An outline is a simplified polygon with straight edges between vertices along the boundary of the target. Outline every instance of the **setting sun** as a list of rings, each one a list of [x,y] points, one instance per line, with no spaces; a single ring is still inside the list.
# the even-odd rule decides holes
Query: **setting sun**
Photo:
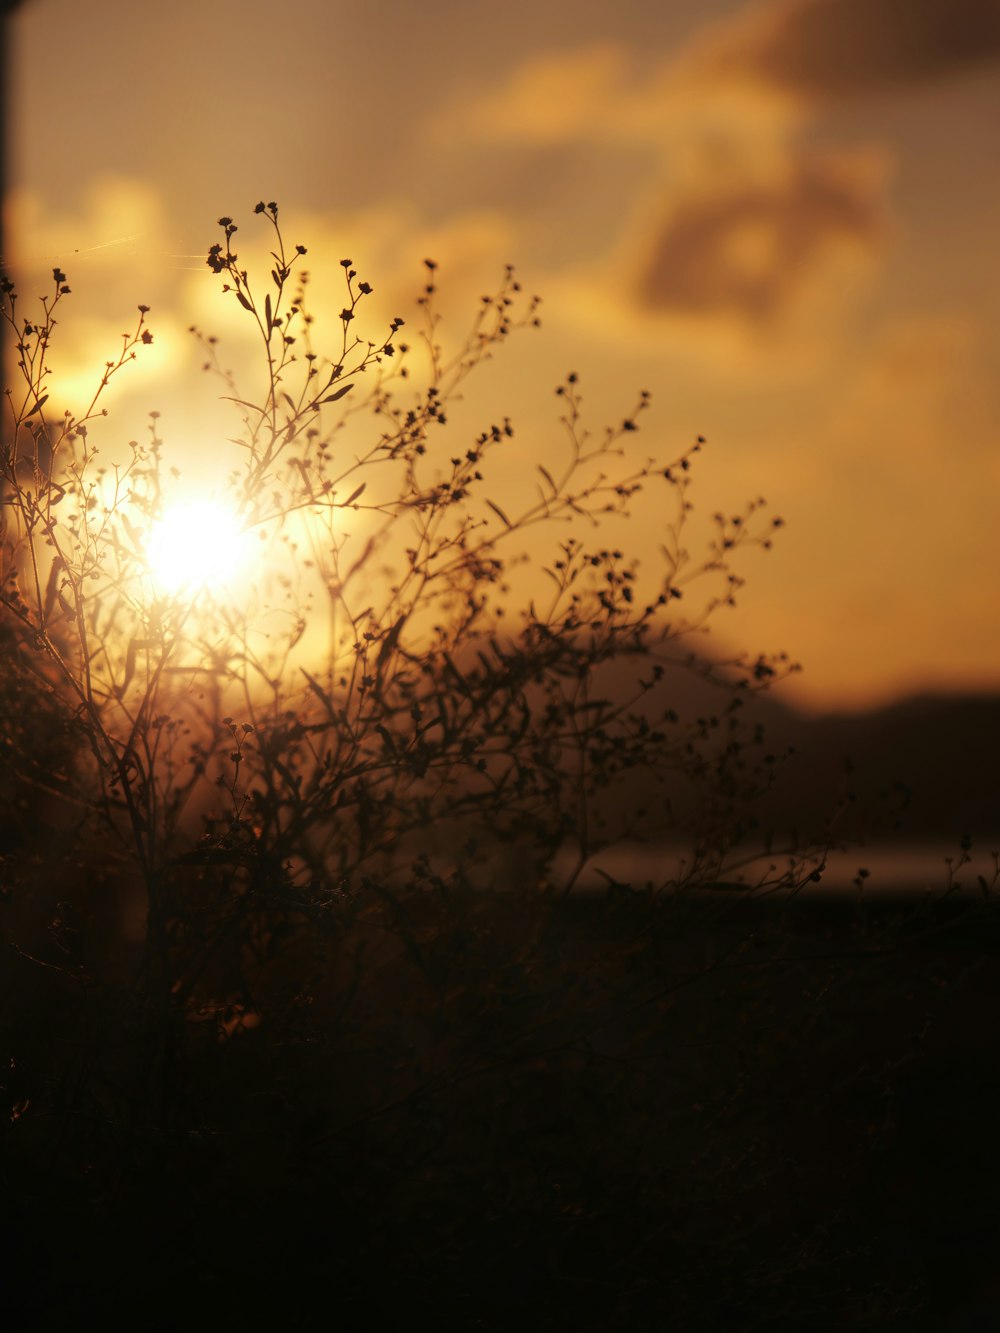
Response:
[[[165,591],[173,593],[183,589],[216,588],[230,582],[247,558],[248,537],[238,517],[231,508],[217,501],[206,500],[179,504],[169,509],[153,527],[147,550],[149,566],[156,583]]]

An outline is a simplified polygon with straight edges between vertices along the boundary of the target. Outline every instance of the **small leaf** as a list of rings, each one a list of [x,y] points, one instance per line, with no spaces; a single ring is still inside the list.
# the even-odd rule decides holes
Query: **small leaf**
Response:
[[[514,527],[504,512],[495,502],[487,499],[486,503],[501,519],[509,530]]]
[[[364,482],[359,486],[358,486],[348,499],[342,503],[346,506],[355,502],[365,490],[368,483]]]
[[[308,682],[310,687],[327,710],[330,716],[333,717],[335,711],[332,699],[330,695],[308,671],[304,667],[300,667]]]
[[[35,404],[25,415],[25,420],[39,412],[48,400],[48,394],[44,394],[37,400]]]
[[[48,623],[58,594],[58,583],[59,577],[64,567],[63,557],[57,556],[54,560],[51,567],[46,588],[42,621],[44,625]]]
[[[252,313],[253,312],[253,308],[252,304],[243,292],[237,290],[236,292],[237,298],[242,306],[248,311]]]
[[[538,469],[555,494],[557,491],[557,487],[550,473],[542,464],[538,464]]]
[[[126,656],[126,663],[124,677],[117,691],[119,698],[122,698],[135,672],[137,645],[137,641],[134,637],[129,643]]]
[[[342,398],[353,389],[354,383],[353,381],[346,384],[331,394],[319,401],[322,403],[335,402]]]
[[[265,297],[265,323],[268,334],[273,326],[271,295],[268,293]]]
[[[142,553],[142,546],[139,534],[134,525],[123,511],[121,517],[123,526],[127,535],[133,546],[138,553]]]
[[[259,405],[240,398],[228,395],[222,395],[222,400],[234,402],[235,404],[243,406],[255,412],[263,414],[262,410]]]

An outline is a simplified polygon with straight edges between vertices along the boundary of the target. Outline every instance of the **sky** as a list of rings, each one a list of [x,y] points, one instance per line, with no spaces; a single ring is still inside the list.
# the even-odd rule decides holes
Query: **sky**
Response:
[[[10,263],[24,296],[43,289],[57,263],[72,283],[56,370],[68,404],[82,396],[140,302],[150,305],[156,343],[113,404],[107,429],[128,436],[149,407],[194,468],[209,468],[224,427],[188,328],[193,322],[240,344],[204,258],[223,214],[234,216],[251,255],[256,200],[278,200],[291,240],[307,244],[318,302],[339,310],[343,254],[376,286],[376,309],[410,317],[428,254],[438,260],[444,312],[455,327],[509,260],[543,301],[543,329],[524,333],[470,391],[469,411],[515,419],[518,447],[497,495],[521,485],[524,464],[560,449],[554,386],[573,369],[595,429],[628,413],[640,388],[653,394],[639,437],[644,454],[674,456],[699,434],[709,439],[693,485],[694,523],[760,494],[787,523],[772,553],[748,553],[741,603],[715,625],[718,649],[783,650],[804,665],[786,695],[806,709],[865,708],[917,691],[1000,690],[1000,380],[995,365],[1000,298],[1000,0],[617,0],[511,0],[502,6],[471,0],[365,0],[360,4],[202,0],[141,7],[119,0],[25,0],[11,21],[10,179],[5,211]],[[628,538],[652,559],[662,536],[648,514]]]

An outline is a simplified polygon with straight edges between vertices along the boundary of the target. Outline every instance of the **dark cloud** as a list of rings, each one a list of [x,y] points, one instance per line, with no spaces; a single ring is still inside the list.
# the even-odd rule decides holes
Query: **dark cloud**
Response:
[[[825,259],[831,246],[845,241],[871,248],[881,232],[881,208],[867,173],[860,175],[844,163],[801,161],[780,180],[730,185],[724,193],[708,193],[685,199],[670,214],[658,234],[640,280],[638,298],[648,309],[685,314],[736,315],[759,323],[781,313]]]
[[[840,97],[864,94],[949,77],[1000,59],[1000,0],[797,0],[774,15],[736,59],[772,83],[819,97]]]

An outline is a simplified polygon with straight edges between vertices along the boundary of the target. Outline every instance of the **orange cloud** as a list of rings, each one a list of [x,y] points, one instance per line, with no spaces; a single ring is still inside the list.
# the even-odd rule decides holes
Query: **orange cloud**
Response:
[[[885,226],[880,180],[869,157],[849,154],[824,155],[790,152],[778,171],[760,176],[751,171],[721,180],[706,178],[700,190],[689,191],[667,205],[637,276],[635,291],[640,304],[653,311],[734,316],[753,322],[771,322],[796,300],[802,290],[838,251],[872,252],[880,243]]]
[[[617,117],[609,114],[609,109],[620,104],[627,90],[628,57],[624,49],[616,44],[599,43],[567,51],[552,52],[530,58],[516,69],[506,85],[476,101],[457,127],[459,134],[539,145],[565,143],[576,138],[592,138],[604,132],[613,133]],[[438,122],[436,128],[447,143],[456,132],[456,120],[450,113]]]
[[[53,373],[49,385],[53,403],[79,414],[94,395],[105,363],[118,357],[123,333],[135,327],[139,302],[152,308],[146,325],[153,331],[153,341],[101,399],[105,404],[118,400],[123,389],[148,391],[179,365],[185,336],[182,320],[174,305],[178,271],[192,261],[176,254],[167,210],[154,186],[138,179],[109,176],[94,180],[77,207],[48,200],[28,190],[12,190],[6,202],[20,317],[33,317],[39,309],[37,299],[52,292],[52,269],[58,265],[67,275],[71,293],[61,311],[57,333],[48,360]]]
[[[1000,4],[995,0],[788,0],[750,11],[745,22],[735,26],[719,43],[714,62],[719,77],[746,72],[771,85],[811,99],[837,99],[892,91],[971,72],[1000,59]]]
[[[607,43],[532,55],[500,88],[475,101],[459,126],[449,118],[449,132],[474,143],[506,143],[576,152],[615,144],[646,155],[645,180],[623,196],[613,231],[594,237],[590,262],[564,264],[556,282],[570,290],[585,283],[603,321],[611,308],[631,304],[631,318],[643,338],[662,336],[668,343],[683,325],[712,360],[729,358],[735,345],[765,330],[772,343],[784,331],[796,344],[795,359],[802,361],[803,314],[814,317],[805,342],[815,349],[821,324],[828,341],[875,270],[889,232],[889,149],[882,143],[833,151],[814,147],[807,136],[823,106],[861,94],[892,91],[972,71],[1000,57],[1000,0],[767,0],[699,29],[694,38],[641,77],[624,47]]]
[[[655,349],[681,365],[723,367],[730,382],[783,383],[817,371],[850,333],[852,311],[879,266],[892,226],[885,198],[892,162],[882,150],[862,149],[819,152],[771,143],[756,153],[748,146],[727,156],[723,169],[711,154],[688,160],[681,183],[659,182],[636,203],[613,247],[597,260],[568,267],[544,284],[551,316],[602,340],[612,338],[622,351],[641,358]]]
[[[531,57],[502,87],[474,104],[462,125],[469,139],[575,152],[612,146],[645,156],[645,165],[604,234],[592,236],[590,257],[564,262],[545,288],[556,298],[565,298],[591,322],[620,325],[624,336],[702,355],[715,364],[756,366],[788,347],[779,373],[813,362],[840,329],[851,305],[879,261],[888,230],[887,187],[891,164],[884,145],[835,149],[815,147],[805,138],[813,115],[807,103],[786,85],[763,74],[764,39],[795,6],[769,4],[700,30],[697,37],[640,80],[618,46],[599,45]]]

